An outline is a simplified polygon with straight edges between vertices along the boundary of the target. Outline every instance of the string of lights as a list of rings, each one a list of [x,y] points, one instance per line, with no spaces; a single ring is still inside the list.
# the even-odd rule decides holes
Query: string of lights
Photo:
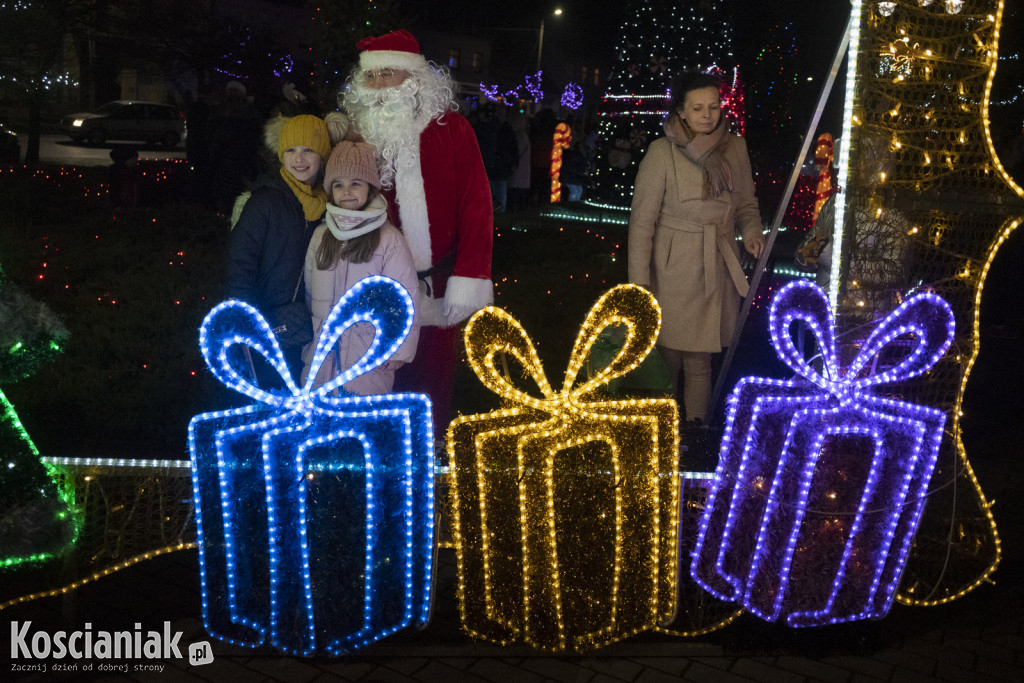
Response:
[[[1020,222],[996,208],[1007,199],[1023,197],[1024,192],[1004,170],[994,150],[989,121],[990,96],[996,68],[1004,3],[1000,0],[949,3],[908,0],[892,3],[854,1],[852,11],[851,53],[839,163],[830,296],[842,324],[854,330],[898,307],[912,291],[933,290],[949,302],[958,323],[957,354],[942,358],[925,380],[906,381],[897,389],[900,398],[918,405],[946,406],[949,427],[941,443],[937,470],[944,478],[963,479],[948,496],[931,496],[917,533],[927,541],[915,543],[907,561],[899,600],[907,604],[939,604],[963,596],[990,576],[1001,559],[1001,544],[990,506],[968,462],[961,440],[959,407],[980,339],[970,323],[978,315],[984,268],[1005,234]],[[964,531],[957,537],[947,533],[953,523]],[[857,332],[852,333],[848,344],[860,343]]]

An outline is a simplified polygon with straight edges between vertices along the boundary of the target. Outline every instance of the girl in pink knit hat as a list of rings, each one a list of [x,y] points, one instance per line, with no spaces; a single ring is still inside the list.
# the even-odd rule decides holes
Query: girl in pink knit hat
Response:
[[[388,219],[386,201],[380,193],[381,181],[373,146],[365,142],[342,141],[333,148],[325,168],[324,185],[328,198],[324,221],[315,229],[306,254],[304,279],[315,335],[303,352],[302,383],[309,373],[311,360],[322,331],[324,321],[337,301],[359,280],[372,275],[384,275],[397,281],[415,297],[418,281],[411,253],[403,235]],[[405,341],[388,361],[343,385],[348,392],[362,395],[391,393],[396,369],[414,358],[419,336],[418,318]],[[338,344],[321,366],[313,387],[322,385],[359,360],[373,342],[375,328],[370,323],[357,323],[344,332]]]

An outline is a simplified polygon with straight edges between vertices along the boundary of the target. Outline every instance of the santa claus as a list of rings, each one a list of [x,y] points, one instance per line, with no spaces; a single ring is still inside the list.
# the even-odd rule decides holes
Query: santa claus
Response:
[[[421,56],[417,39],[405,30],[359,41],[360,61],[348,78],[340,101],[352,120],[355,131],[375,146],[382,166],[380,178],[390,205],[391,220],[401,228],[410,247],[421,283],[416,306],[422,327],[416,361],[403,367],[396,376],[395,391],[425,392],[433,399],[436,434],[443,434],[451,417],[451,404],[455,367],[455,346],[460,323],[493,300],[491,265],[493,218],[489,184],[474,132],[468,121],[456,112],[456,85],[447,71]]]

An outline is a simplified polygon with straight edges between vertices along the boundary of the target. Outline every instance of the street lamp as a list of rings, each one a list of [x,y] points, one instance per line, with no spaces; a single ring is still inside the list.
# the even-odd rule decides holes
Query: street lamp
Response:
[[[541,62],[543,46],[544,36],[545,19],[543,17],[540,24],[537,58],[537,71],[541,71]],[[560,16],[562,12],[561,8],[556,8],[553,12],[553,16]]]

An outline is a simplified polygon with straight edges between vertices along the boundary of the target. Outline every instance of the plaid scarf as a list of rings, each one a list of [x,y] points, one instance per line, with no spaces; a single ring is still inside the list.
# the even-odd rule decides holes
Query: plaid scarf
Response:
[[[732,190],[731,168],[724,156],[724,151],[728,138],[726,119],[722,116],[717,127],[709,134],[694,134],[673,112],[664,123],[665,136],[676,145],[688,159],[701,168],[704,177],[702,198],[707,199],[717,197],[725,190]]]

